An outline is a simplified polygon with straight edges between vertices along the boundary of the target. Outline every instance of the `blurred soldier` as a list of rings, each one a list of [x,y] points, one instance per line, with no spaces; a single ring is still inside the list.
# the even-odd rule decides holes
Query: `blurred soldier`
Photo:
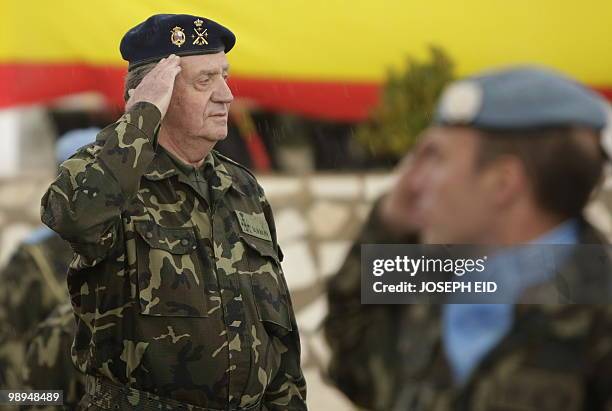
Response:
[[[203,17],[184,15],[154,15],[128,32],[121,41],[121,53],[130,62],[126,82],[126,114],[102,131],[95,142],[61,165],[61,173],[42,199],[42,221],[70,242],[76,254],[68,271],[68,285],[77,321],[77,331],[72,349],[78,368],[87,374],[86,393],[79,406],[86,409],[277,410],[305,410],[306,387],[300,366],[300,346],[296,322],[281,266],[282,254],[278,245],[271,208],[255,178],[244,167],[212,150],[216,143],[226,137],[228,109],[233,97],[227,84],[228,66],[226,55],[235,44],[235,36],[226,28]]]
[[[63,409],[75,409],[85,391],[85,375],[77,370],[71,358],[71,347],[75,332],[75,324],[74,315],[70,302],[58,306],[42,323],[37,326],[28,341],[28,348],[26,354],[25,365],[22,371],[23,375],[23,384],[20,388],[24,389],[45,390],[63,390]],[[38,409],[42,407],[31,407]]]
[[[41,226],[30,235],[18,248],[0,274],[0,324],[0,380],[3,388],[24,388],[21,376],[25,360],[24,356],[28,341],[36,326],[42,321],[59,305],[69,302],[69,296],[65,284],[68,265],[72,257],[70,245],[45,226]],[[58,165],[65,160],[79,148],[94,141],[99,128],[70,131],[60,138],[56,147],[56,158]]]
[[[612,311],[609,306],[591,305],[454,304],[436,305],[360,305],[360,245],[367,243],[408,243],[420,240],[432,244],[605,244],[605,239],[582,218],[582,211],[601,177],[605,159],[603,146],[610,147],[602,131],[606,125],[607,103],[598,96],[566,77],[542,68],[522,67],[487,73],[449,85],[440,101],[434,123],[425,133],[413,157],[402,165],[397,185],[375,207],[340,272],[330,281],[328,298],[330,311],[325,321],[326,336],[333,353],[329,371],[333,381],[355,404],[371,410],[612,410]],[[561,277],[579,280],[588,276],[609,296],[612,259],[609,254],[595,268],[588,262],[571,253],[558,271],[546,272],[544,283],[555,284]]]

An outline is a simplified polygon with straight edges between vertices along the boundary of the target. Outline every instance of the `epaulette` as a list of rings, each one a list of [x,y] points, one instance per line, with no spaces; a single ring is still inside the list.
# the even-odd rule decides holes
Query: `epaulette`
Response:
[[[248,173],[256,182],[256,178],[252,171],[245,166],[226,156],[213,149],[214,154],[220,159],[238,167],[242,169]]]

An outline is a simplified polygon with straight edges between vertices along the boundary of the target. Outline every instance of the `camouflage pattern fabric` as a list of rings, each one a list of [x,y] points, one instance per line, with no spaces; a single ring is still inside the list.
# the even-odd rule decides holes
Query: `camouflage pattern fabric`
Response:
[[[34,243],[23,243],[11,257],[0,275],[0,385],[1,389],[22,388],[21,374],[24,366],[26,347],[34,329],[42,321],[60,304],[69,302],[69,296],[65,285],[67,268],[72,256],[72,251],[67,243],[54,234]]]
[[[442,347],[441,334],[441,305],[360,305],[360,245],[370,243],[411,243],[418,240],[416,235],[400,239],[391,237],[378,219],[376,206],[340,270],[328,283],[329,313],[324,322],[324,331],[332,352],[329,375],[334,384],[358,406],[368,410],[485,411],[571,411],[612,410],[612,307],[592,305],[516,305],[513,326],[509,334],[486,356],[463,386],[455,385]],[[572,257],[561,271],[567,279],[588,274],[605,285],[612,270],[612,259],[605,262],[609,269],[587,274],[592,264]],[[604,239],[583,221],[581,243],[601,244]]]
[[[85,375],[79,372],[73,364],[70,351],[75,331],[74,315],[71,304],[67,302],[54,310],[49,317],[36,328],[29,342],[23,372],[23,388],[37,390],[62,390],[64,406],[60,409],[69,410],[74,410],[85,392]],[[56,409],[59,407],[31,407],[35,409]]]
[[[42,199],[42,221],[70,242],[76,254],[69,268],[68,283],[72,303],[77,319],[77,329],[73,346],[74,361],[82,372],[118,386],[125,385],[161,398],[215,410],[265,409],[272,410],[305,410],[306,387],[300,365],[300,342],[291,301],[281,267],[282,253],[278,245],[271,209],[260,186],[245,168],[213,151],[206,158],[204,168],[209,190],[210,204],[191,179],[178,169],[164,149],[157,146],[157,130],[160,124],[160,111],[151,103],[138,103],[115,123],[101,131],[95,143],[84,148],[61,166],[61,173]],[[106,409],[105,400],[86,394],[81,404]]]

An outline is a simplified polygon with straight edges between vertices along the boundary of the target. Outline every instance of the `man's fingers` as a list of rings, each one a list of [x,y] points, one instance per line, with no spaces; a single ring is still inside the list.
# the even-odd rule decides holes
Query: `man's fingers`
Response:
[[[179,57],[174,54],[172,54],[165,58],[164,57],[164,61],[169,64],[172,64],[176,62],[179,58]]]
[[[172,55],[160,61],[156,67],[151,72],[155,75],[162,74],[171,71],[173,75],[175,70],[178,66],[180,69],[180,59],[178,56]]]
[[[179,57],[175,55],[171,55],[168,59],[168,65],[171,66],[178,66],[180,63],[180,59]]]
[[[181,70],[180,66],[176,66],[174,67],[169,67],[164,70],[160,73],[160,79],[162,78],[165,80],[173,80],[178,74]]]
[[[172,60],[172,58],[170,58],[174,55],[172,55],[161,59],[153,69],[152,71],[157,71],[161,70],[169,65],[169,64]]]
[[[176,66],[181,63],[180,62],[180,58],[177,56],[173,54],[165,58],[162,58],[157,64],[151,71],[152,72],[156,72],[163,71],[167,68]]]

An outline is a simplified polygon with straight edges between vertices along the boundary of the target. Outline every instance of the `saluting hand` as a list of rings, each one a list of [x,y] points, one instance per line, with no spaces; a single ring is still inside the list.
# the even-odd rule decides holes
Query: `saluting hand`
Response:
[[[129,110],[135,103],[145,101],[153,104],[160,110],[162,119],[165,116],[170,102],[174,86],[174,82],[176,77],[181,70],[180,61],[180,57],[173,54],[168,57],[163,59],[148,73],[144,77],[137,87],[128,91],[129,98],[126,104],[126,110]]]

